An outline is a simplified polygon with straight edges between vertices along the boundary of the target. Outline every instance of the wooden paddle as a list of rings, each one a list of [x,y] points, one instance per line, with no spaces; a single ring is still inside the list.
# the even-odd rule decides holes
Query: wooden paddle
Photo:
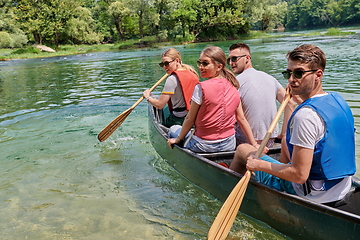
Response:
[[[143,95],[139,100],[128,109],[122,113],[113,120],[99,133],[97,137],[100,142],[105,141],[118,127],[123,123],[126,118],[132,111],[144,98]],[[168,75],[169,74],[165,74],[157,83],[150,88],[150,92],[154,90]]]
[[[230,230],[241,205],[244,196],[251,176],[251,173],[248,169],[245,174],[231,192],[221,208],[214,221],[208,233],[207,240],[222,240],[226,238]],[[279,108],[277,113],[272,122],[262,142],[255,155],[258,159],[261,155],[284,109],[291,97],[287,90],[287,96],[284,100]]]

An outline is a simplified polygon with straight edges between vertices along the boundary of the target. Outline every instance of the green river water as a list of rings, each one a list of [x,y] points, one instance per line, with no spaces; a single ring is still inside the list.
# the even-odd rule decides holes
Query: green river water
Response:
[[[145,101],[137,106],[117,131],[103,143],[97,142],[97,135],[109,122],[136,102],[141,96],[142,91],[152,86],[165,73],[158,65],[163,48],[153,49],[128,50],[36,59],[14,60],[0,63],[0,239],[206,239],[207,232],[222,204],[206,192],[189,182],[167,164],[153,149],[148,138],[147,107]],[[360,30],[357,34],[344,36],[295,37],[287,35],[275,38],[243,40],[251,46],[254,67],[273,75],[285,86],[286,82],[280,74],[287,66],[285,54],[302,43],[311,43],[317,45],[326,53],[328,61],[323,82],[326,91],[338,91],[346,99],[354,114],[356,127],[360,129],[360,79],[358,74],[360,58]],[[240,213],[227,239],[286,239],[286,237],[264,224]],[[181,52],[184,62],[194,66],[200,52],[208,43],[173,46]],[[227,52],[227,48],[236,41],[212,42]],[[360,162],[359,131],[356,131],[358,166]],[[160,93],[162,85],[155,90],[156,95]]]

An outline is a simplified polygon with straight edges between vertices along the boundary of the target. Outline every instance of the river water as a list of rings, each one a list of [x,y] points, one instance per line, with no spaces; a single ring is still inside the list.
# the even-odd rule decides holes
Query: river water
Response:
[[[0,63],[0,219],[1,239],[206,239],[207,232],[222,204],[206,192],[189,182],[165,163],[153,149],[148,139],[147,108],[145,101],[137,106],[117,131],[102,144],[97,141],[98,132],[118,115],[127,109],[139,99],[143,90],[152,86],[165,72],[157,65],[165,48],[130,50],[36,59],[14,60]],[[354,113],[357,130],[360,124],[360,81],[358,73],[360,57],[360,31],[354,35],[326,37],[322,36],[309,37],[285,35],[266,39],[243,40],[251,46],[254,67],[267,72],[275,77],[285,86],[286,82],[280,74],[287,67],[285,53],[303,43],[311,43],[319,46],[326,53],[328,61],[323,82],[326,91],[338,91],[347,101]],[[287,238],[261,222],[239,213],[228,239],[285,239]],[[200,52],[208,43],[174,46],[181,52],[184,62],[194,66]],[[226,50],[234,41],[212,43]],[[359,135],[357,131],[357,155],[359,160]],[[154,92],[159,95],[162,84]]]

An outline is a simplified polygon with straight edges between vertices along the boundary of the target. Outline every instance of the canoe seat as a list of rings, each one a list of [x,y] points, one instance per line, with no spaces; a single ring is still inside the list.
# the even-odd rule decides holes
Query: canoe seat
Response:
[[[224,157],[224,156],[233,158],[233,156],[235,153],[235,151],[228,151],[226,152],[221,152],[205,153],[197,153],[197,154],[206,158],[211,158],[221,156],[219,157]]]
[[[360,198],[360,188],[359,186],[355,186],[357,187],[352,188],[348,194],[343,198],[345,199],[340,200],[338,204],[336,204],[333,207],[352,213],[359,215],[360,215],[360,204],[359,206]]]
[[[236,151],[226,151],[228,152],[224,152],[206,153],[196,153],[199,155],[208,159],[212,161],[219,162],[224,162],[228,164],[230,159],[230,163],[234,156],[235,152]],[[272,157],[276,159],[279,159],[280,155],[281,147],[272,147],[274,148],[269,148],[269,154],[272,154]]]

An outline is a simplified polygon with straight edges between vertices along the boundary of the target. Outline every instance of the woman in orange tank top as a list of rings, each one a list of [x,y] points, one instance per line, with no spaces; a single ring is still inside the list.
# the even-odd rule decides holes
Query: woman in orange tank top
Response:
[[[169,127],[175,124],[182,124],[190,108],[190,102],[194,87],[199,82],[197,73],[191,66],[182,63],[181,56],[177,50],[173,48],[169,48],[162,53],[162,60],[159,64],[169,76],[166,81],[161,95],[157,98],[152,98],[150,90],[145,90],[143,93],[144,98],[155,107],[159,109],[163,109],[164,114],[163,125]],[[168,111],[165,107],[168,102]]]

